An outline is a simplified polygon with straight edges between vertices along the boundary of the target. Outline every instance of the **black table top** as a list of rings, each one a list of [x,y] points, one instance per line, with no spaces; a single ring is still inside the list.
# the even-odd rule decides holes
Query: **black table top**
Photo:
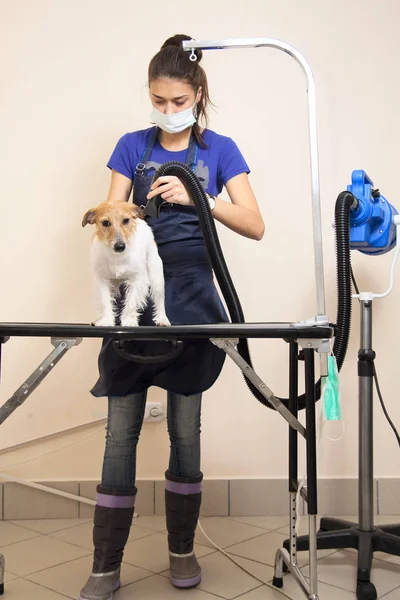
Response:
[[[293,340],[300,339],[322,339],[334,337],[334,328],[330,326],[311,326],[307,324],[286,322],[233,324],[229,323],[210,325],[175,325],[168,327],[142,326],[138,327],[99,327],[88,324],[60,323],[25,323],[5,322],[0,324],[0,337],[23,337],[90,338],[146,339],[161,339],[166,340],[192,338],[268,338]]]

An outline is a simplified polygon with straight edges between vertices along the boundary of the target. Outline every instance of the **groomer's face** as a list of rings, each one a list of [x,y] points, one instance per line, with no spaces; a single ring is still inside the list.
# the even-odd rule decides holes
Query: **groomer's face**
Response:
[[[173,114],[192,107],[196,101],[200,100],[201,94],[201,88],[197,94],[191,85],[185,81],[181,80],[166,78],[153,80],[150,85],[150,98],[152,103],[158,110],[164,114]]]

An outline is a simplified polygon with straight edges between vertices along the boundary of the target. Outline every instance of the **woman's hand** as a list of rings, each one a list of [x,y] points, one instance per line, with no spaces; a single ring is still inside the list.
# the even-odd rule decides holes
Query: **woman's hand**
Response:
[[[178,177],[174,176],[160,176],[153,184],[147,196],[148,201],[155,196],[160,195],[165,201],[182,205],[193,206],[194,204],[189,195],[185,187]]]

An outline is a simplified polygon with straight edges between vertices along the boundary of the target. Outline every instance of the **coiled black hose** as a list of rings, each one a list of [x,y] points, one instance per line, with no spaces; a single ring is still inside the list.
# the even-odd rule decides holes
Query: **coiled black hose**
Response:
[[[175,161],[170,161],[160,166],[154,176],[154,181],[161,176],[177,176],[185,186],[196,207],[200,225],[212,266],[226,303],[232,323],[245,323],[244,314],[236,291],[223,255],[214,221],[205,192],[195,174],[185,164]],[[338,369],[342,366],[346,354],[350,330],[351,309],[350,248],[349,234],[350,228],[350,208],[355,199],[351,193],[343,192],[338,197],[335,209],[338,295],[337,330],[333,350],[337,359]],[[240,338],[238,345],[238,351],[241,357],[252,367],[251,358],[247,338]],[[253,394],[262,404],[274,410],[272,406],[254,385],[244,376],[246,383]],[[305,394],[298,397],[298,407],[300,411],[305,408]],[[320,399],[321,389],[321,381],[316,382],[316,399]],[[288,399],[278,398],[284,404],[288,407]]]
[[[337,360],[338,370],[340,370],[344,362],[347,350],[350,332],[352,299],[351,298],[351,266],[350,243],[350,211],[358,205],[358,201],[351,192],[346,191],[339,194],[335,206],[336,253],[337,269],[337,331],[335,338],[333,352]]]

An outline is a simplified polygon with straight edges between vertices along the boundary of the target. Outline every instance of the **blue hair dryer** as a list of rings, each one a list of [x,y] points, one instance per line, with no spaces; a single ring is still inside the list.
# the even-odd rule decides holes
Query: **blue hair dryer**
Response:
[[[353,194],[358,200],[358,207],[350,212],[350,247],[366,254],[376,255],[383,254],[391,250],[395,244],[396,240],[396,227],[393,221],[393,216],[398,214],[397,210],[394,208],[378,190],[373,189],[373,183],[364,170],[354,170],[352,174],[352,184],[347,186],[347,190]]]

